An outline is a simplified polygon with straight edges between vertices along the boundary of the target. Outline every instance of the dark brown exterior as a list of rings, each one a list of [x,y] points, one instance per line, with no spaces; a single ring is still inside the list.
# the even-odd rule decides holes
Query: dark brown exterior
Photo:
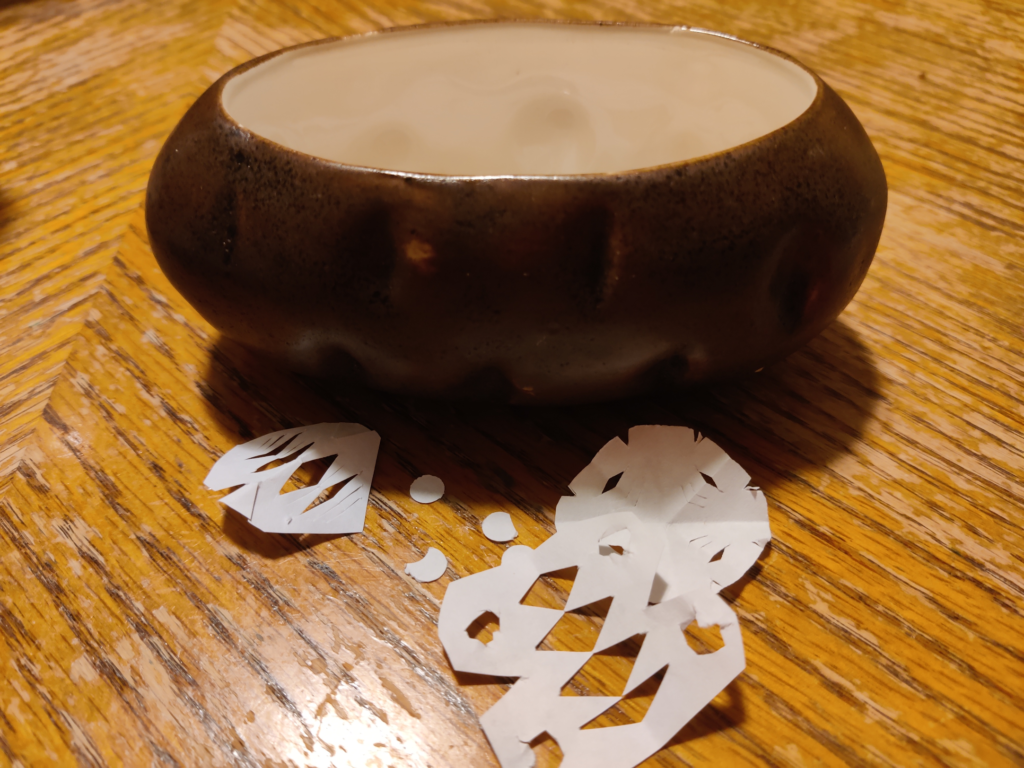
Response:
[[[876,249],[886,211],[886,181],[879,158],[862,127],[842,99],[822,81],[813,105],[794,122],[752,143],[700,159],[635,172],[562,177],[467,178],[395,173],[340,165],[288,150],[243,129],[224,113],[219,97],[227,80],[276,53],[234,69],[207,90],[177,126],[158,156],[148,187],[146,215],[152,248],[162,268],[184,297],[224,334],[308,374],[361,379],[372,386],[403,393],[532,402],[561,402],[602,399],[746,374],[784,356],[817,334],[840,313],[858,290]]]

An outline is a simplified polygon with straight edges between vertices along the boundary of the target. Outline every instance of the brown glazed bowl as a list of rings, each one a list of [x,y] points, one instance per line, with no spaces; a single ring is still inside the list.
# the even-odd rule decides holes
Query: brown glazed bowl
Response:
[[[304,374],[361,381],[374,388],[417,395],[539,403],[593,401],[717,380],[753,372],[799,348],[839,315],[858,290],[879,243],[888,193],[882,165],[862,126],[842,99],[816,75],[781,53],[754,46],[807,71],[816,87],[807,109],[782,127],[725,151],[637,170],[559,175],[447,175],[346,165],[287,148],[240,125],[226,112],[221,96],[231,80],[285,52],[273,52],[224,74],[192,106],[163,146],[150,176],[145,214],[152,248],[163,270],[182,295],[223,334]],[[431,25],[309,45],[371,44],[400,35],[429,35],[453,25]],[[632,29],[708,34],[744,47],[752,44],[699,30],[633,25]],[[587,25],[588,34],[612,35],[624,25]]]

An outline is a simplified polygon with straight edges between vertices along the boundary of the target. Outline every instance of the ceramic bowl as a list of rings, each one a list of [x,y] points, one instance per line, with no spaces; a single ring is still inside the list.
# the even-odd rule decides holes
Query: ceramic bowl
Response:
[[[820,332],[854,297],[873,258],[885,216],[887,189],[882,165],[865,131],[844,101],[812,71],[782,53],[712,32],[678,27],[538,22],[479,22],[402,28],[277,51],[239,66],[214,83],[189,110],[161,149],[150,178],[145,209],[150,242],[161,267],[181,294],[223,334],[305,374],[353,380],[398,393],[542,403],[593,401],[748,374],[785,356]]]

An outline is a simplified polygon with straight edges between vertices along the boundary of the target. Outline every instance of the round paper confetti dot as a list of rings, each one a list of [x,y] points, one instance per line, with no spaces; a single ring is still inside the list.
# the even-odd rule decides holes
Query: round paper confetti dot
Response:
[[[443,481],[438,477],[430,475],[425,475],[417,479],[411,484],[410,495],[414,501],[424,504],[434,503],[441,498],[444,494],[445,489]]]

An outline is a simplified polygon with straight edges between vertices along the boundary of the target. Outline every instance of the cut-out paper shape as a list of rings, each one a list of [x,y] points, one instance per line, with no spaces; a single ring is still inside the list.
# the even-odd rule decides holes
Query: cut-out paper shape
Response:
[[[482,523],[482,530],[485,536],[489,539],[496,542],[506,542],[516,538],[518,534],[510,515],[506,512],[494,512],[487,516]]]
[[[339,534],[360,532],[363,528],[380,440],[379,434],[359,424],[326,423],[283,430],[260,437],[231,449],[213,465],[204,484],[214,491],[240,486],[221,499],[223,503],[246,517],[252,525],[268,533],[317,534]],[[293,474],[305,463],[329,458],[334,458],[318,481],[308,487],[282,493],[283,488]]]
[[[418,478],[412,483],[410,490],[410,495],[413,500],[422,504],[428,504],[436,502],[443,497],[445,489],[443,481],[438,477],[431,475],[426,475]]]
[[[562,497],[556,509],[555,534],[534,550],[524,546],[510,546],[497,567],[458,580],[448,585],[439,616],[439,636],[455,670],[518,679],[513,686],[480,720],[502,768],[528,768],[535,763],[530,743],[546,731],[563,751],[562,768],[631,768],[657,751],[744,669],[745,661],[738,618],[717,592],[738,579],[755,561],[770,538],[766,499],[760,491],[748,486],[749,475],[718,446],[683,427],[643,426],[630,429],[628,445],[617,438],[608,443],[570,485],[573,496]],[[622,696],[561,696],[561,688],[596,654],[638,634],[644,638]],[[565,613],[607,598],[612,599],[595,645],[591,652],[549,651],[537,647]],[[642,721],[611,727],[583,728],[663,669],[665,674]],[[537,577],[574,566],[578,571],[563,610],[521,604]],[[712,653],[697,653],[689,644],[684,630],[695,621],[699,627],[717,626],[723,645]],[[499,618],[500,630],[486,646],[469,636],[465,628],[487,611]]]
[[[418,581],[426,583],[437,580],[445,573],[448,564],[446,556],[435,548],[430,547],[425,555],[421,560],[409,563],[405,566],[405,573],[411,576]]]

